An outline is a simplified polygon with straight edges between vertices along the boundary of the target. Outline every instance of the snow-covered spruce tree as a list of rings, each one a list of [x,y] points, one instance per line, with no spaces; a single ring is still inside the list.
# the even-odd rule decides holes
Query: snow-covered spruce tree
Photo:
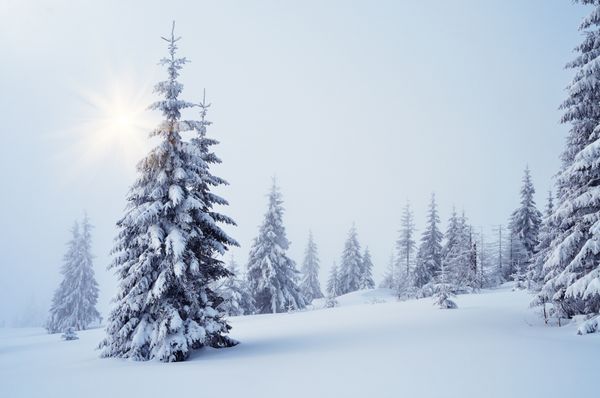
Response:
[[[62,270],[63,280],[54,295],[47,324],[47,330],[51,333],[65,332],[69,328],[76,330],[83,330],[95,322],[100,323],[101,319],[100,315],[96,308],[98,296],[98,286],[94,274],[91,250],[91,231],[92,227],[86,214],[80,226],[76,222],[72,230],[72,238],[68,245],[68,249],[64,259],[64,264]]]
[[[372,274],[373,264],[370,252],[367,246],[362,257],[362,270],[360,286],[361,289],[375,289],[375,284]]]
[[[476,291],[482,287],[483,281],[482,275],[479,270],[481,266],[479,263],[479,254],[477,244],[477,240],[473,231],[473,228],[470,224],[468,227],[468,243],[467,272],[465,281],[465,285],[469,291]]]
[[[341,294],[349,293],[360,289],[363,278],[363,271],[361,250],[357,234],[356,227],[353,225],[348,234],[348,237],[345,243],[342,255],[339,276]]]
[[[520,281],[525,278],[526,270],[528,269],[536,248],[539,243],[539,232],[542,220],[542,214],[537,208],[534,199],[535,190],[531,178],[529,167],[526,167],[522,182],[520,206],[512,213],[509,226],[512,239],[510,272],[514,280]]]
[[[255,313],[254,300],[249,290],[246,279],[241,276],[238,265],[232,255],[227,268],[231,275],[221,280],[216,290],[221,297],[225,300],[220,304],[218,308],[230,316],[249,315]]]
[[[445,242],[442,249],[442,260],[445,270],[446,283],[452,286],[451,289],[456,290],[461,290],[462,286],[462,282],[461,278],[467,263],[466,258],[467,254],[466,241],[466,237],[464,229],[464,225],[457,214],[454,207],[447,224],[447,230],[445,236]]]
[[[106,338],[100,344],[102,357],[118,357],[139,360],[181,361],[187,358],[191,350],[202,346],[223,347],[236,344],[226,334],[230,328],[217,308],[224,300],[210,288],[216,280],[231,275],[219,258],[229,247],[238,244],[217,226],[222,222],[233,223],[230,219],[218,215],[212,209],[214,204],[226,204],[207,189],[218,178],[209,175],[207,161],[195,145],[183,141],[180,133],[198,123],[181,121],[181,111],[195,105],[179,98],[183,88],[177,79],[186,59],[176,57],[177,40],[172,30],[170,38],[162,38],[168,42],[169,56],[160,62],[167,67],[168,79],[155,85],[155,92],[163,97],[149,107],[153,110],[160,110],[164,119],[150,135],[158,139],[158,144],[138,165],[139,176],[129,192],[126,213],[118,223],[119,231],[113,251],[114,259],[110,267],[115,270],[120,281],[114,307],[109,316]]]
[[[493,230],[495,237],[492,248],[495,266],[492,273],[497,280],[497,285],[509,280],[509,274],[510,276],[509,263],[507,253],[508,242],[506,229],[504,225],[500,224],[493,228]]]
[[[381,288],[391,289],[395,289],[396,285],[395,279],[396,273],[396,261],[393,250],[388,261],[388,266],[385,272],[382,280],[379,286]]]
[[[553,303],[554,314],[559,318],[570,318],[576,315],[594,316],[600,312],[600,211],[600,165],[598,161],[600,152],[600,0],[581,0],[580,3],[593,6],[592,13],[581,22],[580,29],[584,34],[583,42],[576,48],[578,55],[567,67],[575,70],[575,76],[568,88],[568,97],[562,105],[564,112],[562,122],[571,124],[565,151],[562,156],[563,164],[557,178],[558,202],[551,218],[556,230],[556,235],[551,244],[542,271],[545,276],[544,284],[538,296],[540,302],[550,299]],[[594,331],[594,327],[589,328],[584,325],[583,332]],[[588,325],[598,324],[593,318]]]
[[[327,286],[327,293],[328,297],[336,297],[342,294],[340,283],[339,272],[338,268],[335,262],[334,262],[330,270]]]
[[[416,264],[413,278],[415,286],[421,290],[420,295],[430,295],[432,290],[424,287],[434,281],[436,275],[440,272],[442,259],[442,243],[443,235],[439,229],[439,225],[440,221],[435,200],[435,194],[432,194],[429,208],[427,224],[421,238],[421,242],[418,250]]]
[[[326,294],[326,302],[325,304],[327,308],[331,308],[337,306],[338,302],[335,298],[342,294],[340,289],[339,270],[334,260],[334,262],[330,270],[330,274],[327,283]]]
[[[258,234],[254,241],[250,252],[247,275],[249,286],[255,301],[255,305],[258,313],[271,313],[286,312],[292,309],[303,309],[306,305],[305,300],[297,284],[299,273],[296,268],[295,262],[288,257],[286,253],[290,243],[287,239],[282,217],[284,211],[281,194],[274,180],[269,196],[268,208]]]
[[[540,226],[539,242],[535,250],[534,256],[531,261],[528,270],[527,279],[530,283],[530,289],[538,292],[544,279],[543,271],[543,265],[547,258],[551,242],[553,241],[556,236],[556,227],[553,223],[552,216],[554,209],[554,202],[551,189],[548,194],[547,202],[541,227]]]
[[[434,290],[434,305],[438,306],[442,309],[453,309],[457,308],[456,303],[450,298],[454,295],[450,286],[446,281],[445,267],[442,261],[440,270],[437,276],[438,281],[435,285]]]
[[[407,202],[404,208],[401,219],[401,225],[398,238],[396,244],[397,261],[399,266],[403,270],[406,275],[409,275],[414,265],[414,257],[416,249],[416,243],[414,239],[415,230],[414,217],[410,208],[410,204]]]
[[[415,229],[414,218],[408,201],[403,210],[398,238],[396,242],[396,262],[397,278],[395,287],[399,296],[401,297],[410,295],[411,291],[412,283],[411,279],[414,267],[415,260],[416,244],[414,239]]]
[[[448,221],[447,231],[445,235],[445,243],[442,250],[442,260],[445,267],[445,276],[446,282],[454,292],[472,292],[480,287],[480,281],[478,277],[477,260],[477,246],[472,233],[472,228],[468,223],[467,218],[464,212],[460,218],[457,214],[454,208],[452,214]]]
[[[485,234],[482,227],[479,236],[479,247],[478,245],[479,267],[480,282],[482,288],[489,288],[496,287],[502,283],[501,271],[501,267],[499,266],[501,259],[497,257],[499,251],[496,242]],[[492,235],[496,236],[496,232]]]
[[[312,231],[309,231],[309,236],[303,263],[301,270],[302,274],[302,279],[300,285],[300,289],[307,303],[311,303],[315,299],[323,298],[323,293],[322,293],[318,277],[319,277],[319,261],[316,242],[315,244]]]

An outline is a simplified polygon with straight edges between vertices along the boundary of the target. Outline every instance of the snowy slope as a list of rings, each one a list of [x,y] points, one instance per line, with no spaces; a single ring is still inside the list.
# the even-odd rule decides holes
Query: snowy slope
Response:
[[[382,289],[353,293],[340,298],[340,307],[296,313],[232,318],[233,337],[243,341],[239,346],[222,350],[206,349],[197,351],[188,362],[167,364],[154,362],[139,363],[112,359],[99,359],[95,348],[103,333],[102,329],[79,333],[80,340],[63,343],[58,335],[48,335],[39,329],[0,329],[0,397],[120,397],[133,396],[152,397],[179,396],[202,397],[365,397],[369,396],[388,397],[410,396],[417,397],[541,397],[596,396],[597,371],[600,367],[600,335],[576,336],[574,327],[545,328],[528,308],[529,294],[504,288],[475,295],[458,296],[458,310],[440,310],[433,307],[429,299],[404,302],[395,301],[390,291]]]

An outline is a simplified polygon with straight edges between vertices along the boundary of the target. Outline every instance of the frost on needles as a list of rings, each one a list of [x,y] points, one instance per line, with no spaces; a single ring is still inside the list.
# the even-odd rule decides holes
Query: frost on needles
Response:
[[[202,119],[198,121],[181,120],[181,111],[197,106],[180,98],[183,86],[177,79],[187,59],[176,57],[177,40],[172,30],[170,38],[162,38],[168,42],[169,56],[161,60],[168,73],[168,79],[155,85],[155,90],[162,98],[149,107],[153,110],[159,110],[165,118],[150,135],[158,140],[158,144],[138,165],[139,177],[129,191],[125,215],[117,223],[119,230],[113,250],[114,259],[110,267],[115,270],[119,280],[118,290],[106,329],[107,335],[100,345],[102,356],[146,360],[154,359],[167,362],[186,360],[191,350],[204,346],[223,347],[234,345],[235,341],[226,336],[230,328],[218,307],[224,300],[211,287],[211,283],[231,275],[220,259],[229,246],[238,244],[221,229],[221,224],[234,224],[233,220],[217,212],[214,205],[227,205],[226,201],[212,192],[212,188],[225,184],[223,180],[210,174],[209,166],[219,161],[209,148],[217,142],[204,137],[209,123],[204,119],[207,107],[204,102],[200,105]],[[181,135],[182,131],[195,131],[195,137],[190,141],[184,141]]]

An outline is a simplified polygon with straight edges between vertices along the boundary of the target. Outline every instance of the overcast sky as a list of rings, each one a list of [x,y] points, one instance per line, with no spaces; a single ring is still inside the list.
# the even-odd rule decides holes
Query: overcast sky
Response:
[[[572,72],[563,70],[581,36],[576,29],[586,9],[567,0],[307,1],[45,1],[3,0],[0,4],[0,98],[2,141],[0,148],[0,175],[2,180],[0,250],[0,318],[10,322],[22,307],[34,305],[45,311],[60,277],[59,270],[73,221],[87,211],[94,225],[95,268],[101,288],[100,309],[106,314],[116,281],[106,268],[118,218],[122,215],[127,189],[136,176],[135,165],[148,149],[145,127],[156,121],[156,115],[138,112],[152,100],[151,86],[166,74],[156,63],[167,51],[161,37],[169,34],[172,19],[177,21],[176,33],[182,36],[179,53],[192,61],[182,72],[183,98],[198,102],[205,87],[210,103],[211,136],[222,142],[215,150],[224,162],[215,171],[232,185],[218,192],[232,203],[227,211],[240,225],[229,232],[242,244],[233,253],[242,265],[264,214],[271,177],[276,174],[286,203],[285,223],[292,246],[289,254],[300,263],[309,228],[313,231],[320,252],[322,283],[333,261],[338,260],[349,228],[355,221],[361,244],[370,246],[379,282],[396,238],[402,207],[410,199],[420,233],[431,191],[437,192],[442,220],[446,220],[453,205],[465,210],[473,224],[485,228],[504,222],[517,203],[524,165],[531,167],[540,208],[553,181],[567,128],[559,124],[561,102]],[[120,134],[107,133],[106,120],[121,112],[127,117],[135,112],[137,129]]]

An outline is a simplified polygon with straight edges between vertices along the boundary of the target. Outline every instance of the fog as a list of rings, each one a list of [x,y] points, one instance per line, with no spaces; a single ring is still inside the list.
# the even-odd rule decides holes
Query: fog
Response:
[[[242,244],[232,252],[242,266],[266,208],[266,194],[275,175],[285,199],[285,222],[291,243],[290,256],[300,263],[310,228],[319,247],[322,284],[333,261],[338,260],[349,228],[356,223],[361,244],[370,248],[375,265],[376,283],[380,280],[397,235],[402,207],[409,199],[421,233],[430,194],[436,192],[443,222],[454,206],[464,210],[474,225],[486,229],[505,222],[517,204],[523,168],[529,164],[537,191],[537,203],[541,209],[558,165],[567,126],[560,126],[560,105],[571,73],[563,68],[579,38],[576,28],[585,10],[562,0],[504,1],[313,1],[291,2],[263,1],[218,2],[148,1],[32,1],[4,0],[0,5],[0,106],[2,110],[0,168],[2,180],[0,254],[0,322],[24,324],[26,316],[43,319],[59,276],[71,224],[86,211],[94,225],[95,270],[101,290],[99,309],[106,315],[117,281],[107,268],[116,222],[123,213],[126,191],[135,178],[135,164],[149,148],[146,125],[151,126],[158,116],[147,112],[138,117],[145,123],[131,137],[104,137],[99,126],[105,113],[123,106],[135,110],[152,102],[151,86],[166,74],[156,63],[167,51],[161,36],[169,35],[171,20],[177,20],[176,33],[182,36],[179,54],[191,60],[181,73],[185,100],[200,101],[204,87],[212,104],[208,118],[214,123],[208,134],[221,141],[215,151],[224,161],[214,172],[231,183],[218,192],[232,204],[224,211],[239,223],[228,231]]]

